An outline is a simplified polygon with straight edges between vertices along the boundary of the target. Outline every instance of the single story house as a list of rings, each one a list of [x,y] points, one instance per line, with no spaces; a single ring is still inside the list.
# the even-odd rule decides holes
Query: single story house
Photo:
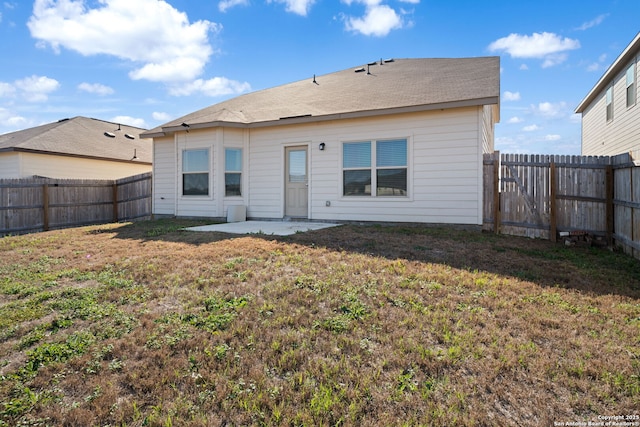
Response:
[[[640,32],[630,43],[607,70],[574,111],[582,115],[582,155],[617,155],[640,149],[640,111],[638,91],[638,81],[640,74],[638,63],[640,59]]]
[[[251,219],[305,218],[310,220],[483,224],[483,154],[494,150],[494,126],[499,119],[500,65],[498,57],[471,58],[388,59],[239,96],[189,114],[141,134],[141,138],[153,138],[153,215],[164,216],[225,218],[230,210],[246,209],[246,216]]]
[[[151,172],[152,168],[152,144],[147,140],[141,140],[139,136],[145,129],[84,117],[75,117],[15,132],[0,135],[0,178],[11,179],[35,176],[63,179],[116,179]]]

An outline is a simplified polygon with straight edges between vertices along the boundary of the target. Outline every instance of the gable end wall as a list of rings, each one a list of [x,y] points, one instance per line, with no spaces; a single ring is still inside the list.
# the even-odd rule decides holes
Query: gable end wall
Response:
[[[606,88],[610,86],[611,82],[605,88],[584,111],[582,115],[582,155],[616,155],[640,149],[640,90],[638,90],[638,82],[640,78],[640,52],[634,58],[626,63],[621,72],[617,74],[613,80],[613,121],[607,122],[606,118]],[[633,106],[627,108],[626,97],[626,72],[629,66],[635,61],[636,65],[635,70],[636,101]]]

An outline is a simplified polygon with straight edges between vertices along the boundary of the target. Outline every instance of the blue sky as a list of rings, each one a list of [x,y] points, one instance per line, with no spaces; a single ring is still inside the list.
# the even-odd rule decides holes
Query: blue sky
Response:
[[[6,0],[0,2],[0,134],[75,116],[86,116],[147,128],[151,128],[188,113],[248,91],[254,91],[357,66],[380,58],[501,56],[501,121],[496,127],[496,149],[506,153],[580,154],[580,117],[572,111],[640,29],[640,0],[513,0],[509,1],[349,0]]]

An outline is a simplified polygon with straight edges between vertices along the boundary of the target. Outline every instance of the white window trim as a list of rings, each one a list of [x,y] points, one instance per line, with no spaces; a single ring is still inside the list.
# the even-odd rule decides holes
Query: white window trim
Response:
[[[609,85],[605,91],[605,118],[607,123],[609,123],[613,121],[614,117],[614,88],[613,84]],[[611,102],[608,102],[607,97],[608,93],[612,94],[611,95]],[[609,105],[611,105],[611,115],[609,118],[608,109]]]
[[[213,200],[213,151],[213,147],[209,146],[200,146],[198,147],[181,148],[179,151],[178,170],[178,189],[179,199],[184,200]],[[209,155],[208,164],[209,169],[207,172],[209,176],[208,179],[208,195],[184,195],[183,182],[184,171],[183,168],[183,159],[185,151],[196,151],[198,150],[207,150]]]
[[[244,195],[244,190],[245,186],[244,181],[245,156],[245,151],[243,147],[229,146],[224,146],[223,149],[223,180],[222,184],[223,190],[223,194],[225,199],[243,199]],[[238,171],[227,171],[226,166],[226,149],[240,150],[241,158],[241,169]],[[240,195],[232,195],[230,196],[226,194],[226,173],[240,173]]]
[[[412,156],[413,145],[411,136],[382,136],[377,138],[370,138],[343,140],[340,143],[339,174],[339,194],[341,200],[350,201],[356,201],[365,203],[370,202],[378,202],[391,203],[401,201],[413,201]],[[407,171],[407,194],[395,196],[378,196],[376,188],[377,182],[375,171],[379,169],[392,169],[401,167],[376,167],[376,145],[377,141],[388,141],[390,140],[405,140],[407,144],[407,163],[404,167]],[[372,172],[371,181],[371,194],[358,196],[352,195],[344,195],[344,170],[362,170],[368,168],[344,168],[344,152],[343,145],[351,143],[358,143],[360,142],[371,142],[371,165],[368,169]]]
[[[636,105],[637,101],[637,91],[638,93],[637,84],[637,66],[634,61],[625,71],[625,92],[626,104],[627,108],[631,108]],[[628,92],[630,85],[633,85],[633,91],[632,102],[633,103],[629,104],[629,99]],[[631,84],[627,83],[626,78],[629,72],[630,68],[632,71],[633,80]]]

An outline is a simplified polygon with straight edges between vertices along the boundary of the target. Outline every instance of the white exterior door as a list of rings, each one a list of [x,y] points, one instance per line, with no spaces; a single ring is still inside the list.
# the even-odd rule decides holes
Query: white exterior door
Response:
[[[285,216],[306,218],[308,215],[308,189],[307,146],[300,146],[298,147],[287,147],[285,151],[286,161],[285,188]]]

